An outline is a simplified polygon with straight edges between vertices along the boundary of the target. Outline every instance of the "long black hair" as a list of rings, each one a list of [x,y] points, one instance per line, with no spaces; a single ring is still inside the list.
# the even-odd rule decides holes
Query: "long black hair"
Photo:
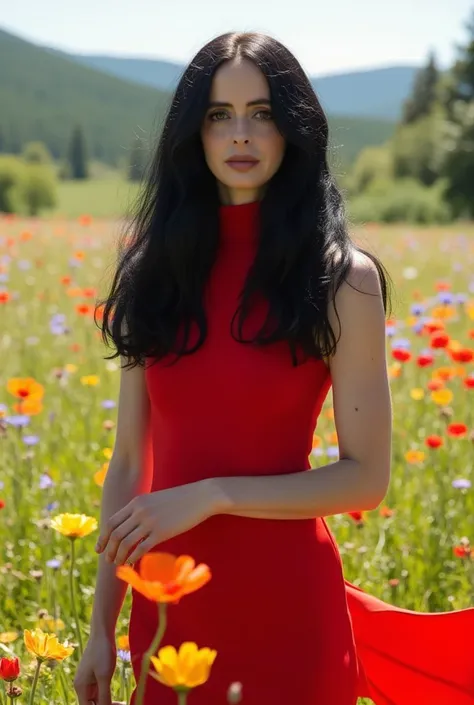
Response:
[[[258,250],[249,272],[230,328],[236,341],[261,345],[287,340],[295,365],[297,349],[316,359],[333,354],[337,341],[328,319],[328,304],[349,271],[354,248],[370,257],[378,269],[385,311],[389,277],[382,263],[372,254],[356,246],[348,234],[343,198],[328,167],[328,121],[308,78],[293,54],[276,39],[261,33],[232,33],[220,35],[202,48],[183,72],[173,97],[129,225],[119,243],[117,265],[108,297],[99,303],[102,310],[101,330],[104,343],[112,342],[117,351],[106,360],[121,355],[129,359],[126,366],[144,365],[146,358],[160,359],[172,352],[176,362],[181,355],[192,354],[202,345],[208,332],[202,293],[217,254],[219,239],[219,198],[216,180],[205,160],[200,131],[207,111],[213,75],[221,63],[240,57],[250,60],[262,71],[269,85],[273,120],[287,143],[280,168],[268,182],[260,206],[261,227]],[[242,339],[242,326],[256,293],[265,295],[269,306],[267,319],[253,340]],[[194,347],[188,342],[191,325],[198,325],[199,335]],[[234,320],[239,322],[234,336]],[[176,335],[180,327],[185,337]],[[277,325],[267,326],[271,319]]]

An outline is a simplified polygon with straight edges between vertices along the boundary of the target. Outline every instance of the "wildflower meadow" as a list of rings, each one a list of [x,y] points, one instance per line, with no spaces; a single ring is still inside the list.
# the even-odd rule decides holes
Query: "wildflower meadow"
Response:
[[[112,351],[104,346],[93,317],[96,301],[106,293],[113,270],[119,223],[82,216],[76,220],[0,218],[0,569],[0,705],[19,703],[66,704],[77,702],[73,684],[76,665],[87,642],[97,562],[94,546],[98,531],[102,487],[114,446],[120,369],[118,360],[104,360]],[[392,480],[386,498],[376,510],[329,517],[328,522],[337,539],[348,580],[388,602],[419,611],[447,611],[472,606],[474,589],[473,474],[474,442],[474,226],[466,224],[433,228],[368,224],[354,233],[354,238],[381,258],[394,281],[393,310],[386,323],[388,363],[394,412]],[[175,690],[177,704],[193,703],[193,690],[212,677],[212,663],[220,657],[211,644],[166,644],[166,605],[180,598],[192,601],[192,593],[212,578],[212,566],[203,566],[198,555],[188,558],[155,553],[140,565],[147,579],[128,566],[118,568],[119,576],[157,604],[161,625],[141,669]],[[130,599],[129,590],[117,626],[117,667],[112,684],[113,699],[128,703],[134,686],[127,633]],[[312,466],[337,460],[338,446],[330,393],[314,433]],[[229,684],[228,702],[245,702],[245,684]],[[143,694],[143,684],[138,684],[138,705]]]

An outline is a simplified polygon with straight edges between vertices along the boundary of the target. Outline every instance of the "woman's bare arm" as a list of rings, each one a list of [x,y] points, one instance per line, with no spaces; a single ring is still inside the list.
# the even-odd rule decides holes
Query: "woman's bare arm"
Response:
[[[340,320],[341,333],[336,352],[330,360],[335,418],[340,454],[339,461],[312,470],[280,475],[240,477],[224,477],[207,480],[217,514],[225,513],[254,518],[277,519],[299,519],[324,516],[356,510],[368,510],[376,508],[386,494],[390,479],[392,411],[386,357],[385,317],[378,274],[372,261],[363,254],[356,254],[351,272],[336,294],[336,305]],[[337,334],[340,326],[332,306],[329,319]]]
[[[153,458],[151,441],[149,400],[145,380],[144,368],[121,369],[116,438],[113,453],[103,487],[100,524],[102,530],[110,517],[123,507],[137,495],[149,492],[151,487]],[[127,584],[115,576],[116,566],[106,563],[104,555],[100,554],[98,560],[98,568],[95,595],[91,623],[91,636],[98,635],[114,638],[117,619],[126,593]],[[121,364],[125,364],[124,357]]]

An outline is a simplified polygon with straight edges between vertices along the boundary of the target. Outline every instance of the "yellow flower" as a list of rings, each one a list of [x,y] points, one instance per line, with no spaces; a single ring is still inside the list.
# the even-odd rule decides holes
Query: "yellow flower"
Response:
[[[415,450],[410,450],[405,453],[405,457],[406,461],[412,464],[414,464],[419,463],[423,461],[425,457],[425,453],[423,451]]]
[[[438,389],[440,390],[435,390],[431,392],[431,398],[437,405],[444,406],[448,405],[453,399],[453,394],[451,390],[447,389]]]
[[[86,376],[81,376],[80,380],[82,385],[89,386],[95,386],[99,383],[100,379],[97,375],[84,375]]]
[[[94,474],[94,480],[97,485],[101,487],[103,486],[108,469],[110,463],[106,462],[101,466],[101,469]]]
[[[51,527],[63,535],[73,539],[80,537],[85,537],[97,529],[98,525],[97,521],[94,517],[89,517],[83,514],[74,514],[65,513],[55,516],[51,521]]]
[[[11,643],[15,641],[18,637],[18,633],[14,631],[6,631],[8,632],[4,632],[0,633],[0,643],[5,644]]]
[[[412,399],[418,401],[423,399],[425,394],[424,389],[422,388],[417,387],[412,389],[411,388],[410,395]]]
[[[56,619],[48,614],[47,616],[43,617],[38,620],[38,628],[45,629],[54,632],[63,630],[65,627],[65,623],[59,618]]]
[[[453,318],[456,314],[456,310],[453,306],[444,305],[438,306],[433,308],[431,312],[432,317],[439,320],[447,320]]]
[[[42,660],[48,660],[61,661],[68,657],[74,651],[74,647],[59,643],[57,636],[54,634],[46,634],[39,628],[32,631],[24,629],[24,642],[27,649],[31,654]]]
[[[112,459],[113,449],[108,447],[104,447],[102,450],[102,453],[104,457],[108,460]]]
[[[158,657],[152,656],[151,661],[157,673],[149,674],[163,684],[177,690],[187,690],[205,683],[209,677],[211,667],[218,652],[207,647],[199,649],[194,642],[185,642],[179,647],[179,652],[172,646],[163,647],[158,652]]]
[[[67,373],[71,374],[77,371],[78,368],[77,365],[76,365],[72,363],[67,363],[69,364],[66,364],[64,369],[65,369]]]

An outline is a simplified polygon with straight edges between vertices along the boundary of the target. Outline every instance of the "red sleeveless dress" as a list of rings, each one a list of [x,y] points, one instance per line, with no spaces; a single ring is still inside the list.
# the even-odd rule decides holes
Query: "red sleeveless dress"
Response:
[[[209,565],[214,576],[206,586],[168,608],[168,628],[161,646],[189,641],[218,650],[209,681],[189,694],[190,705],[225,705],[227,688],[234,680],[243,683],[243,705],[356,705],[358,696],[370,697],[378,705],[474,705],[473,608],[454,612],[422,614],[394,607],[368,594],[345,580],[338,547],[324,519],[302,520],[267,520],[217,515],[189,531],[157,546],[156,550],[189,555]],[[154,474],[152,492],[213,476],[288,473],[310,468],[313,431],[332,381],[324,361],[310,360],[294,368],[286,342],[262,348],[235,342],[230,333],[230,324],[246,274],[258,247],[259,203],[220,206],[220,248],[205,294],[209,334],[202,348],[167,368],[161,361],[145,370],[152,411]],[[134,591],[129,634],[135,677],[139,676],[141,657],[152,641],[157,625],[157,606]],[[149,677],[145,705],[176,705],[176,693]],[[266,305],[260,301],[243,331],[246,338],[261,326]]]

